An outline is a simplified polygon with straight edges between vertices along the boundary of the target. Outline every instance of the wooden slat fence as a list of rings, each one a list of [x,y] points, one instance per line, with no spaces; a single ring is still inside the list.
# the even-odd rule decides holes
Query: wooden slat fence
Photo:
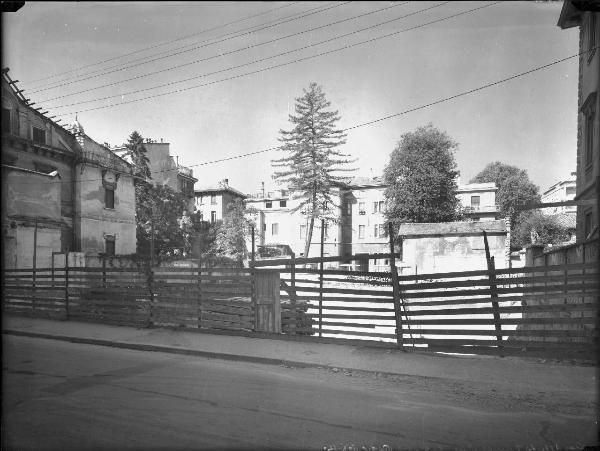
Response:
[[[255,307],[251,300],[251,273],[246,269],[218,268],[202,268],[199,273],[198,268],[155,268],[151,270],[106,268],[72,268],[55,269],[8,269],[3,271],[3,291],[2,308],[8,312],[59,319],[71,319],[114,324],[140,326],[166,326],[253,331]]]
[[[561,350],[576,353],[589,353],[594,351],[598,343],[598,329],[597,325],[599,285],[597,263],[590,263],[537,268],[499,269],[490,274],[487,270],[413,276],[398,276],[403,346],[451,352],[517,354],[525,352],[556,353]],[[319,316],[319,270],[281,268],[281,287],[283,332],[317,336],[321,325],[322,336],[381,341],[393,344],[399,342],[395,334],[394,303],[391,273],[373,273],[323,270],[323,313]]]
[[[155,296],[152,306],[152,323],[156,325],[232,330],[253,330],[255,307],[251,300],[251,276],[249,270],[228,268],[202,268],[199,272],[198,268],[154,268],[152,278],[152,290]]]
[[[3,305],[13,312],[21,314],[52,318],[62,318],[65,314],[65,271],[49,268],[40,268],[38,269],[12,269],[3,271],[2,291]]]

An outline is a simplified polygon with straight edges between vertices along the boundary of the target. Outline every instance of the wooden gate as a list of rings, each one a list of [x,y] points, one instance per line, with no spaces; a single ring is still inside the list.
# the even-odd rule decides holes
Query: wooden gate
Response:
[[[256,306],[257,311],[256,318],[256,330],[262,332],[281,333],[281,317],[280,294],[280,276],[278,271],[261,270],[255,272],[254,278]]]

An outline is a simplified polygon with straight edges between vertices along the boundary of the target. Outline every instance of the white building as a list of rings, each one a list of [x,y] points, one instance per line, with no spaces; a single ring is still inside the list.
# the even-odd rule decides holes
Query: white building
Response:
[[[470,220],[475,221],[490,221],[498,219],[498,209],[496,203],[496,198],[497,188],[494,182],[489,183],[481,183],[459,184],[457,196],[459,200],[463,214]]]
[[[574,200],[576,193],[576,172],[572,172],[570,179],[559,181],[543,192],[541,199],[543,203],[561,202]],[[540,210],[545,214],[556,214],[569,213],[576,214],[577,210],[577,206],[559,206],[546,208]]]

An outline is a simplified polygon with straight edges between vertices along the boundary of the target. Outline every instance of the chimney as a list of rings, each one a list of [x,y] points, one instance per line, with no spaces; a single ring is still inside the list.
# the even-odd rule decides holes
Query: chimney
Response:
[[[228,184],[228,180],[227,178],[223,180],[223,183],[224,187],[228,187],[229,186]]]
[[[160,142],[163,143],[163,138],[160,138]]]
[[[265,189],[264,182],[265,181],[261,182],[262,187],[261,191],[262,189],[262,196],[264,199],[265,195]]]

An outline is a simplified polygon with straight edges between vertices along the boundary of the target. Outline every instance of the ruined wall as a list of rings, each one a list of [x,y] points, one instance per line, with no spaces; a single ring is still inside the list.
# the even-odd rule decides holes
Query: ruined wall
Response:
[[[118,175],[108,169],[104,174],[102,168],[88,165],[79,168],[76,172],[78,180],[80,180],[76,203],[77,215],[81,226],[78,235],[81,252],[101,253],[105,252],[105,241],[107,234],[115,237],[115,254],[131,254],[136,252],[135,197],[135,193],[132,176],[126,175]],[[106,189],[103,182],[116,183],[116,188],[114,194],[114,208],[107,208],[105,201],[105,193]]]
[[[402,269],[402,274],[412,274],[437,273],[461,271],[482,270],[487,269],[487,265],[483,235],[472,235],[454,236],[410,237],[404,238],[402,266],[409,266]],[[488,234],[488,241],[490,249],[490,254],[494,257],[496,269],[505,268],[505,249],[506,233],[501,234]]]

